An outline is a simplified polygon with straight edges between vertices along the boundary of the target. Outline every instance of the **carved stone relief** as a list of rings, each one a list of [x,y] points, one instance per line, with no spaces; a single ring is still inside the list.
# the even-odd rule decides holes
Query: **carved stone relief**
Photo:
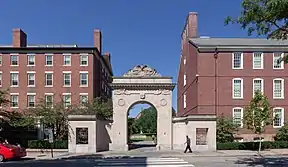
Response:
[[[165,99],[161,99],[160,102],[161,107],[162,106],[166,106],[167,105],[167,101]]]
[[[152,68],[147,65],[138,65],[136,66],[128,71],[128,72],[123,75],[125,77],[154,77],[152,76],[156,77],[160,77],[161,76],[156,70]]]
[[[120,106],[124,106],[125,104],[125,100],[123,99],[119,99],[118,102],[119,107]]]

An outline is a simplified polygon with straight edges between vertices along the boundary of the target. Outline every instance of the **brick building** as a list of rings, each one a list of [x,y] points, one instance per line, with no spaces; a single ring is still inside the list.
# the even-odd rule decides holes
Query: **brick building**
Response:
[[[288,97],[288,92],[285,88],[288,83],[287,78],[288,69],[284,63],[277,61],[281,59],[288,50],[288,41],[269,40],[258,38],[211,38],[198,36],[197,31],[197,13],[192,12],[188,15],[186,24],[182,34],[182,50],[178,76],[178,93],[177,97],[178,105],[178,116],[196,115],[198,114],[205,115],[222,114],[233,119],[237,123],[243,126],[243,109],[249,102],[252,98],[255,91],[260,90],[267,96],[273,108],[274,114],[278,115],[279,119],[275,120],[273,125],[267,127],[265,133],[264,140],[272,140],[277,130],[286,122],[288,107],[287,99]],[[237,135],[241,141],[253,141],[256,137],[252,132],[242,128]]]
[[[10,99],[10,104],[6,107],[12,110],[25,109],[28,107],[34,107],[40,99],[45,99],[47,105],[51,105],[52,103],[61,102],[62,99],[65,105],[78,104],[87,100],[91,100],[96,97],[101,96],[111,97],[111,90],[109,86],[110,79],[113,74],[110,59],[110,54],[108,53],[101,54],[102,40],[102,36],[100,30],[94,30],[94,46],[88,47],[82,47],[75,45],[27,45],[27,35],[20,29],[13,29],[13,44],[8,46],[0,46],[0,87],[3,89],[9,89]]]

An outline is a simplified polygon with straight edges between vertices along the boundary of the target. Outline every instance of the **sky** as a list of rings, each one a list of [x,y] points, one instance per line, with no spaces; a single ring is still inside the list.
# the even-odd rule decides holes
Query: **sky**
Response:
[[[26,1],[22,0],[1,0],[0,21],[0,44],[12,44],[12,28],[22,28],[27,34],[29,44],[76,44],[80,46],[93,46],[93,29],[98,28],[102,30],[103,44],[102,42],[103,52],[111,52],[113,72],[115,76],[121,76],[131,68],[136,65],[141,64],[146,64],[154,68],[163,76],[172,76],[175,83],[177,82],[177,77],[180,58],[180,36],[184,26],[188,12],[198,12],[198,32],[200,36],[221,37],[247,37],[247,32],[236,25],[224,26],[224,20],[228,15],[233,16],[237,16],[241,10],[241,0],[137,0],[30,0]],[[134,110],[129,112],[132,117],[138,114],[141,107],[147,107],[147,105],[134,106]],[[173,93],[173,105],[176,109],[177,104],[176,95],[176,87]]]

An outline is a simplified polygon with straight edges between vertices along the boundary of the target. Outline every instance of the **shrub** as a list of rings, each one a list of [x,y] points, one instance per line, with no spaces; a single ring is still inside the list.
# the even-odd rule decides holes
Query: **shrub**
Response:
[[[259,142],[231,142],[227,143],[217,143],[217,150],[258,150],[259,146]],[[264,141],[266,142],[262,142],[261,150],[270,149],[275,149],[284,148],[288,148],[288,141]]]
[[[37,149],[51,149],[51,147],[54,149],[67,149],[68,147],[68,142],[69,141],[65,140],[54,141],[54,143],[49,143],[49,141],[45,140],[31,140],[29,141],[28,142],[28,148]]]

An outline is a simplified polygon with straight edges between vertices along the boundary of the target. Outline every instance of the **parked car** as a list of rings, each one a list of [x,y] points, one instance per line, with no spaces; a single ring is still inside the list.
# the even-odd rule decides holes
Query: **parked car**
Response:
[[[20,146],[10,145],[12,144],[0,144],[0,162],[5,161],[3,160],[8,160],[21,158],[26,156],[27,155],[26,150],[26,149]]]

